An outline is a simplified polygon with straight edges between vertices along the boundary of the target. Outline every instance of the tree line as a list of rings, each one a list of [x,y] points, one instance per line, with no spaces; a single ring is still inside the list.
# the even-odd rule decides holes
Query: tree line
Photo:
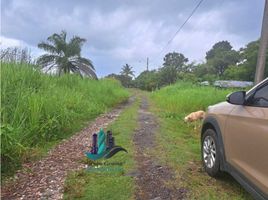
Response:
[[[114,78],[118,80],[126,87],[134,87],[149,91],[154,90],[163,86],[172,84],[179,80],[195,82],[220,80],[237,80],[252,81],[254,80],[259,44],[259,40],[248,43],[244,48],[237,50],[233,49],[232,45],[227,41],[221,41],[214,44],[211,49],[206,52],[204,63],[189,62],[189,59],[181,53],[175,52],[168,53],[164,56],[162,66],[157,69],[151,70],[145,70],[135,77],[133,69],[129,64],[125,64],[122,68],[120,74],[108,74],[108,78]],[[67,32],[63,31],[59,34],[55,33],[48,37],[46,41],[38,44],[39,48],[47,52],[35,60],[32,59],[30,50],[26,48],[22,49],[16,47],[14,48],[1,49],[0,55],[1,61],[8,62],[14,62],[34,64],[35,66],[40,67],[43,72],[51,72],[58,75],[73,73],[78,74],[82,77],[89,77],[97,79],[96,72],[91,60],[81,56],[81,49],[86,40],[78,36],[74,36],[67,42]],[[268,76],[268,61],[266,61],[265,76]]]
[[[134,79],[134,74],[131,67],[127,64],[123,67],[121,72],[119,75],[113,74],[108,75],[107,77],[112,77],[118,79],[126,87],[136,87],[145,90],[151,91],[166,85],[172,84],[179,80],[194,82],[198,82],[207,81],[212,82],[216,80],[231,80],[254,81],[259,45],[259,40],[248,43],[244,48],[237,50],[233,49],[232,45],[227,41],[221,41],[214,44],[211,49],[206,52],[205,61],[201,63],[188,62],[190,60],[181,53],[175,52],[167,53],[163,59],[163,63],[161,67],[150,71],[146,70],[142,72]],[[265,76],[268,76],[268,59],[266,62]]]

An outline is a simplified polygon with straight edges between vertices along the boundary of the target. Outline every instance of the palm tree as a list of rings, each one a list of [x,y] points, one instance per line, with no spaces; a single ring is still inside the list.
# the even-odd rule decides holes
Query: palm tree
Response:
[[[127,64],[122,67],[122,71],[121,72],[120,71],[121,75],[127,76],[134,77],[134,71],[132,69],[134,68],[131,67]]]
[[[80,56],[82,46],[86,40],[77,36],[73,36],[68,43],[66,40],[66,32],[62,31],[59,35],[55,33],[47,38],[47,42],[42,42],[38,44],[38,47],[48,52],[48,53],[41,56],[37,59],[37,63],[47,72],[51,70],[56,68],[59,75],[63,73],[76,73],[83,77],[83,74],[89,76],[97,80],[97,78],[94,67],[92,63],[89,59],[84,58]]]

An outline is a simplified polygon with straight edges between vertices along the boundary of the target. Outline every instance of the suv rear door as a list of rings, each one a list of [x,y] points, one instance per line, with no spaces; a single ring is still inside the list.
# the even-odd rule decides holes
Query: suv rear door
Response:
[[[236,170],[244,175],[244,176],[265,193],[268,194],[268,81],[261,87],[256,89],[251,96],[249,101],[246,106],[237,105],[230,114],[227,119],[224,136],[225,146],[225,153],[227,162],[233,166]]]

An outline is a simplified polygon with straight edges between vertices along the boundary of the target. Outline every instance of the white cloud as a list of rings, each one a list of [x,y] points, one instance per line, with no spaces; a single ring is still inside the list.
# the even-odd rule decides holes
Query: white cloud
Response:
[[[36,47],[30,45],[21,40],[13,39],[15,38],[10,38],[2,36],[0,36],[0,45],[1,49],[4,49],[10,47],[28,48],[31,52],[31,55],[33,59],[35,59],[39,56],[43,54],[44,52]]]
[[[2,36],[0,36],[0,40],[1,48],[13,47],[14,46],[20,47],[25,46],[25,42],[24,42],[20,40],[9,38]]]

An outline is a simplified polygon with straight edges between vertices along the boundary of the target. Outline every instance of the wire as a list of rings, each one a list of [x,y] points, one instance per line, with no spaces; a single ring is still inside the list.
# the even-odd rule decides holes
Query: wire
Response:
[[[181,31],[184,26],[189,20],[201,4],[204,0],[200,0],[193,10],[192,11],[188,17],[184,22],[179,28],[174,35],[167,43],[164,47],[159,54],[161,54],[169,44],[173,41],[177,34]]]
[[[194,8],[190,14],[184,22],[178,29],[173,36],[167,43],[159,53],[157,57],[159,57],[170,43],[171,43],[180,31],[181,31],[184,26],[189,20],[193,15],[195,12],[197,10],[204,0],[200,0],[196,6]],[[155,59],[151,59],[151,66],[153,62],[153,64],[157,64],[155,62]]]

